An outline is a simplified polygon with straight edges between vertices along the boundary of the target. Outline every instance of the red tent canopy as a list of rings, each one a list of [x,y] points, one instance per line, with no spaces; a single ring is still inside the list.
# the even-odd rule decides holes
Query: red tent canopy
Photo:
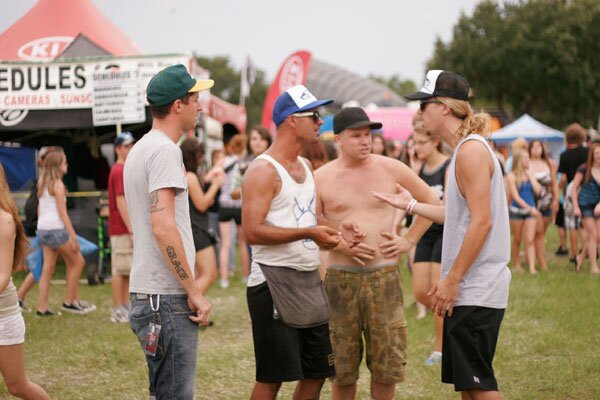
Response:
[[[40,0],[32,9],[13,25],[0,35],[0,60],[14,60],[47,61],[52,60],[59,56],[78,34],[82,34],[108,53],[117,56],[142,54],[141,49],[137,46],[108,19],[101,12],[90,0]]]

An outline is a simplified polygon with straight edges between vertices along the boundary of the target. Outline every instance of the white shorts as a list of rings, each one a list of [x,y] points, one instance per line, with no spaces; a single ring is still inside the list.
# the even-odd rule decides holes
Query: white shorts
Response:
[[[24,320],[20,312],[18,313],[7,316],[0,317],[0,345],[6,346],[20,344],[24,343],[25,337],[25,325]]]

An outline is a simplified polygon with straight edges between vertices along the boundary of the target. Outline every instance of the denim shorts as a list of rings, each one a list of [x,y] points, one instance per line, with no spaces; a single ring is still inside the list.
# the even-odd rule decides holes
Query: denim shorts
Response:
[[[595,205],[583,205],[585,206],[580,206],[581,213],[583,218],[596,218],[596,219],[600,218],[600,216],[595,215],[594,213]]]
[[[54,229],[52,230],[37,230],[36,233],[40,240],[43,245],[56,249],[68,242],[70,238],[66,229]]]
[[[509,209],[509,219],[511,220],[524,221],[530,218],[534,218],[534,217],[529,210],[525,210],[519,207],[510,206]]]
[[[192,400],[194,396],[199,325],[188,318],[192,314],[187,301],[187,295],[152,295],[131,293],[130,325],[140,344],[146,358],[149,375],[149,393],[151,397],[157,399]],[[156,353],[153,357],[145,353],[145,344],[150,322],[161,326]]]

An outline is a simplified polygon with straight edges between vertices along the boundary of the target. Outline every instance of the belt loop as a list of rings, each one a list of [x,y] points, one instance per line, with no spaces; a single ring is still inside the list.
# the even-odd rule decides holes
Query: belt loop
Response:
[[[157,294],[156,297],[157,299],[156,310],[153,303],[153,300],[152,295],[149,295],[150,300],[150,304],[152,311],[156,312],[159,310],[160,304],[160,294]]]

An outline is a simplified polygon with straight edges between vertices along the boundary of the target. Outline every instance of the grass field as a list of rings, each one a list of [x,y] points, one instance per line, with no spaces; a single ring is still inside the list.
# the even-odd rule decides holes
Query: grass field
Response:
[[[590,276],[587,261],[582,273],[577,274],[566,258],[559,258],[551,255],[549,272],[532,276],[527,274],[513,275],[509,304],[501,330],[495,362],[495,368],[503,397],[509,399],[600,399],[600,357],[596,348],[600,342],[600,276]],[[109,321],[111,302],[110,284],[98,286],[80,285],[80,296],[97,304],[99,310],[86,316],[66,315],[48,319],[35,317],[33,313],[25,313],[27,328],[26,347],[27,369],[30,378],[44,387],[54,399],[147,399],[147,370],[139,345],[127,324],[114,324]],[[254,361],[251,333],[244,289],[238,277],[229,289],[212,288],[208,296],[213,305],[214,326],[200,333],[196,387],[196,399],[248,399],[254,380]],[[402,267],[409,332],[409,361],[407,365],[406,381],[398,386],[396,399],[457,399],[451,386],[441,384],[439,367],[428,367],[422,364],[433,347],[433,321],[431,316],[417,321],[408,271]],[[58,311],[64,295],[65,285],[54,285],[51,289],[50,307]],[[363,365],[359,387],[358,399],[368,399],[369,373]],[[284,384],[279,399],[290,399],[295,385]],[[36,308],[37,286],[27,298],[28,305]],[[2,382],[0,386],[0,399],[11,398]],[[322,398],[330,398],[330,386],[326,383]],[[16,284],[23,278],[23,273],[15,274]],[[552,240],[547,249],[556,249]]]

